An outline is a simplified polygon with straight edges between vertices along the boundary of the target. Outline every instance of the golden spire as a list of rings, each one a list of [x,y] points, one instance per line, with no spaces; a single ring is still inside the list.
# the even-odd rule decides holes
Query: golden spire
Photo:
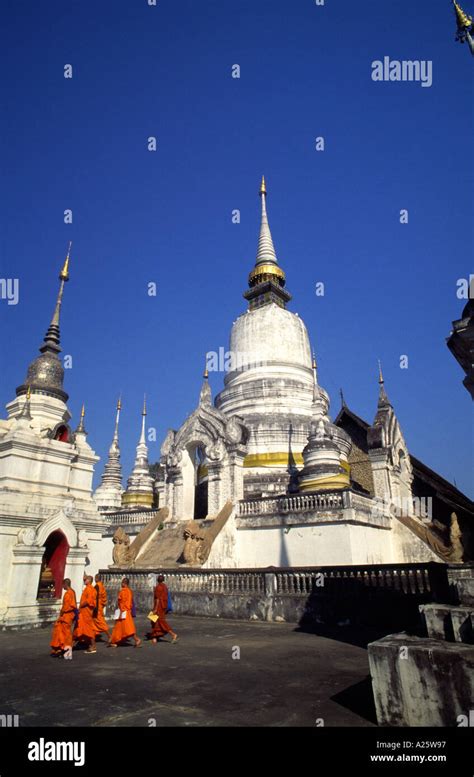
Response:
[[[83,402],[80,415],[80,420],[78,426],[76,430],[76,434],[79,433],[83,433],[81,434],[87,435],[84,424],[85,410],[85,405]]]
[[[60,313],[64,289],[64,285],[69,279],[69,266],[70,252],[72,243],[70,241],[66,258],[63,266],[59,274],[60,286],[53,315],[51,322],[44,339],[44,344],[40,349],[41,352],[51,350],[57,353],[62,349],[59,348],[60,338],[60,331],[59,327],[60,321]]]
[[[263,175],[262,174],[262,179],[260,188],[259,193],[261,195],[266,195],[267,192],[266,189],[265,179]]]
[[[207,364],[207,355],[206,353],[205,366],[204,372],[203,374],[203,378],[207,380],[209,376],[209,374]]]
[[[117,408],[116,406],[117,411],[120,411],[122,408],[121,394],[117,402]]]
[[[317,365],[316,358],[314,350],[313,349],[312,362],[312,369],[315,371],[317,369]]]
[[[29,403],[31,396],[31,386],[29,385],[28,384],[26,396],[26,399]]]
[[[460,29],[465,28],[470,28],[473,23],[472,17],[465,13],[457,2],[453,0],[454,9],[455,11],[457,24]]]
[[[70,253],[72,245],[72,241],[70,241],[69,244],[67,253],[65,261],[60,273],[59,278],[60,280],[67,281],[69,280],[69,267]]]
[[[382,385],[384,384],[384,380],[382,370],[381,362],[382,361],[378,360],[379,372],[379,384]]]

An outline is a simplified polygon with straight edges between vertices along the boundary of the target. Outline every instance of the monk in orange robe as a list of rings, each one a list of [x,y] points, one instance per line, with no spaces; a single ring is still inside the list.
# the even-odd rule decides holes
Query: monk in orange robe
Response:
[[[68,647],[72,648],[72,627],[74,622],[77,606],[75,593],[71,586],[71,579],[65,578],[63,584],[64,594],[61,609],[57,620],[53,628],[51,643],[52,652],[51,656],[62,656],[64,652]]]
[[[85,587],[82,593],[80,602],[78,624],[73,636],[78,641],[87,644],[86,653],[96,653],[95,643],[95,639],[97,632],[94,620],[94,610],[96,609],[97,597],[97,593],[92,584],[94,579],[90,576],[85,576]]]
[[[141,647],[141,640],[137,637],[135,624],[132,616],[133,598],[133,594],[129,586],[129,579],[125,577],[122,581],[122,587],[119,593],[117,606],[120,613],[119,618],[115,620],[115,624],[107,647],[116,648],[118,643],[130,637],[134,640],[136,649]]]
[[[166,620],[166,616],[168,609],[168,589],[164,581],[164,577],[160,574],[157,579],[157,584],[154,590],[154,603],[153,612],[158,615],[158,619],[154,624],[150,635],[152,643],[156,644],[159,638],[168,633],[172,636],[172,643],[176,642],[178,638],[177,634],[173,631]]]
[[[95,588],[97,597],[96,610],[97,613],[94,618],[94,622],[97,632],[96,640],[99,637],[100,633],[105,632],[109,638],[109,627],[104,616],[104,609],[107,603],[107,595],[105,587],[99,574],[95,574]]]

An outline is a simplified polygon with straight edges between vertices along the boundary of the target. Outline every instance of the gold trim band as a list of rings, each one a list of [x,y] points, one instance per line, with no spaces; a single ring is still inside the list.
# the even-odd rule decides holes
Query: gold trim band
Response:
[[[270,452],[266,453],[248,454],[245,458],[243,464],[244,467],[279,467],[288,466],[289,462],[289,452]],[[293,453],[291,456],[294,463],[298,466],[303,466],[304,462],[302,453]]]

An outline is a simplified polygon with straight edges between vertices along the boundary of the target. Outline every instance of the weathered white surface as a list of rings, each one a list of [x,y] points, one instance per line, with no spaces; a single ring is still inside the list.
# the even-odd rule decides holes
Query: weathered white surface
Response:
[[[402,633],[388,636],[367,646],[378,724],[384,726],[403,726],[456,727],[459,723],[459,716],[469,716],[474,696],[474,651],[472,646],[410,636]]]

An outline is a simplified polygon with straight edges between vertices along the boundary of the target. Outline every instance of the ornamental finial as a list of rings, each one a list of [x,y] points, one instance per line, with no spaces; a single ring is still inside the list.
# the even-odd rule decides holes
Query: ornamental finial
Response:
[[[59,275],[59,279],[67,282],[69,279],[69,267],[70,253],[72,245],[72,241],[70,241],[69,244],[67,253],[65,261]]]
[[[467,42],[472,55],[474,56],[474,21],[472,16],[464,12],[460,5],[454,0],[453,1],[453,5],[455,13],[457,28],[456,37],[455,39],[461,43]]]
[[[382,385],[384,384],[384,380],[382,370],[381,362],[382,361],[378,360],[379,372],[379,384]]]
[[[266,195],[267,193],[265,179],[263,175],[262,176],[262,177],[260,189],[259,191],[260,195]]]

